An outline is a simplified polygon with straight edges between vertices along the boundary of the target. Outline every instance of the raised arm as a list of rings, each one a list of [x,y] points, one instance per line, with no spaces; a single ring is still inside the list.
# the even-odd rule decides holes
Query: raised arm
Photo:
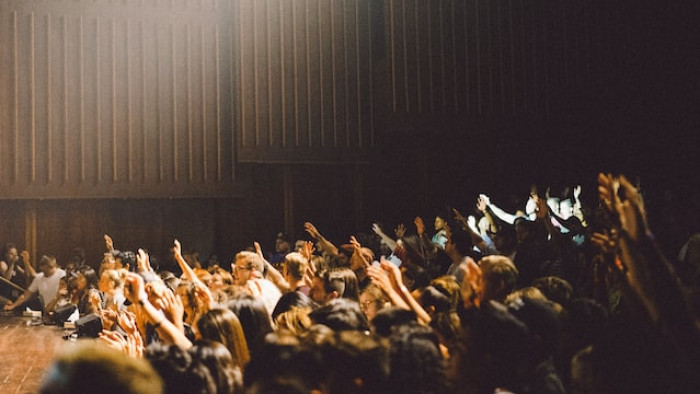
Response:
[[[314,225],[310,222],[305,222],[304,225],[305,231],[316,241],[318,246],[321,251],[334,255],[338,255],[338,250],[336,246],[332,243],[323,237],[323,236]]]
[[[191,282],[203,284],[194,271],[187,263],[182,255],[182,249],[181,244],[176,238],[174,241],[173,253],[176,260],[185,277]]]
[[[256,253],[262,260],[266,268],[266,278],[268,279],[283,293],[289,292],[291,290],[289,284],[281,273],[271,264],[265,259],[260,245],[257,241],[253,243],[254,245]]]
[[[174,344],[184,349],[190,348],[193,345],[180,329],[174,324],[166,318],[165,314],[152,305],[147,296],[143,279],[138,274],[130,273],[126,273],[125,283],[125,295],[127,299],[139,309],[139,310],[153,326],[164,341]]]
[[[494,215],[499,219],[509,224],[513,225],[517,216],[513,214],[506,212],[491,202],[489,197],[483,194],[478,197],[482,199]]]
[[[377,223],[373,223],[372,228],[374,232],[378,235],[379,235],[382,240],[387,246],[392,251],[396,249],[397,244],[395,240],[391,238],[382,231],[381,227]]]

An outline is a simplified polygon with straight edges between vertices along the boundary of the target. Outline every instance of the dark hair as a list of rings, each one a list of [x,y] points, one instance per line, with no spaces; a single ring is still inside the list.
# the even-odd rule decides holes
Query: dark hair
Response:
[[[378,312],[372,320],[371,323],[374,333],[382,337],[389,337],[394,327],[409,324],[418,321],[415,312],[394,306],[390,306],[382,309]]]
[[[78,273],[82,275],[86,278],[88,284],[87,287],[89,289],[94,289],[98,288],[99,282],[99,278],[95,270],[89,266],[83,266],[79,268]]]
[[[232,311],[239,319],[244,332],[251,356],[252,357],[259,351],[267,334],[273,331],[269,314],[262,299],[244,293],[234,296],[226,302],[226,307]]]
[[[216,341],[225,345],[231,355],[234,365],[241,368],[245,366],[250,359],[250,355],[244,332],[237,316],[230,309],[211,309],[202,315],[197,321],[197,328],[202,338],[207,340]]]
[[[459,229],[452,232],[450,236],[450,241],[455,244],[456,250],[463,256],[467,256],[471,255],[474,246],[472,242],[471,237],[466,231],[460,230]]]
[[[136,268],[136,256],[134,252],[132,251],[122,251],[124,252],[119,252],[116,257],[122,260],[122,266],[126,267],[127,264],[129,267],[129,271],[134,272],[135,272]]]
[[[216,388],[215,383],[207,367],[197,359],[192,357],[188,352],[176,345],[169,345],[158,343],[153,343],[147,347],[144,357],[151,362],[150,363],[163,380],[165,384],[165,389],[164,393],[169,394],[183,393],[198,394],[202,394],[215,392]]]
[[[63,347],[54,358],[51,365],[44,376],[39,392],[43,394],[66,394],[92,392],[98,389],[101,394],[120,394],[124,393],[139,394],[161,393],[163,389],[163,382],[156,372],[146,360],[128,357],[122,352],[109,348],[101,343],[89,341],[78,341],[78,343]]]
[[[323,282],[325,293],[337,292],[339,298],[347,298],[357,301],[359,298],[359,286],[356,274],[348,268],[344,267],[340,267],[336,268],[332,268],[327,271],[320,273],[319,277]]]
[[[351,330],[364,331],[368,330],[368,323],[357,302],[353,300],[339,298],[332,300],[327,304],[311,313],[309,316],[315,324],[323,324],[336,331]]]
[[[296,291],[292,291],[282,295],[278,301],[271,315],[273,322],[281,314],[286,312],[292,309],[292,307],[309,307],[312,309],[316,309],[318,306],[311,298],[304,294],[300,292]]]
[[[208,369],[216,385],[217,393],[231,393],[239,391],[242,385],[242,371],[235,363],[229,350],[220,342],[202,339],[196,342],[194,347],[189,349],[190,354],[205,365]]]
[[[445,361],[440,350],[438,338],[430,328],[415,322],[396,327],[390,338],[389,356],[390,366],[390,372],[388,385],[394,392],[428,393],[445,393],[449,391],[447,386],[446,365]]]
[[[386,381],[388,374],[387,349],[383,344],[374,337],[358,331],[343,331],[335,333],[334,341],[324,343],[322,347],[328,377],[327,381],[329,392],[336,393],[382,393],[387,392]]]
[[[551,276],[547,277],[536,278],[532,283],[532,286],[538,288],[549,300],[557,303],[566,308],[568,306],[573,295],[573,288],[567,281],[558,277]]]

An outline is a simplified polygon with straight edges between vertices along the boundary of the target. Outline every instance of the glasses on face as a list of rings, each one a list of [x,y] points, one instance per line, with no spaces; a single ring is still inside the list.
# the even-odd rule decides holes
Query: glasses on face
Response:
[[[245,267],[245,266],[232,265],[232,269],[235,271],[246,270],[251,270],[252,268],[252,266]]]

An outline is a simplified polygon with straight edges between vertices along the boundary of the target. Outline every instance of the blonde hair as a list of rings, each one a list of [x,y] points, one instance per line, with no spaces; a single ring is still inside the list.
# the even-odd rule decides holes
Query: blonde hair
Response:
[[[312,310],[310,307],[293,307],[288,311],[280,314],[274,319],[278,330],[286,330],[298,336],[306,333],[312,325],[312,320],[308,317]]]

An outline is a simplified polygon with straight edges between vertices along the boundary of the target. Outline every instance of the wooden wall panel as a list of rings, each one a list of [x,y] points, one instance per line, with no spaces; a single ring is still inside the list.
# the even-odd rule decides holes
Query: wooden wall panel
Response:
[[[363,159],[374,144],[372,121],[372,84],[371,51],[372,45],[371,0],[241,0],[237,3],[237,77],[240,82],[240,110],[239,115],[240,129],[239,160],[253,162],[351,162]]]
[[[572,78],[588,79],[592,83],[597,82],[593,64],[600,66],[603,60],[592,58],[601,42],[596,42],[597,13],[594,2],[557,2],[506,0],[392,0],[387,2],[387,20],[389,56],[389,78],[391,82],[390,111],[395,113],[414,114],[451,114],[474,119],[498,116],[532,116],[548,118],[561,95],[572,87]]]
[[[2,70],[0,96],[0,198],[132,197],[221,196],[237,194],[234,162],[232,52],[232,0],[190,1],[3,1],[0,10],[0,55]]]

